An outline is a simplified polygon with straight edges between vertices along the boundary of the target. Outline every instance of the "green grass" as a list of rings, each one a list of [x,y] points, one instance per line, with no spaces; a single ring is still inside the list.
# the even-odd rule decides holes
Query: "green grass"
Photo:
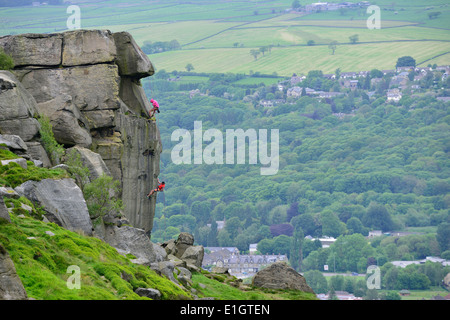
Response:
[[[163,299],[171,299],[190,298],[190,294],[184,291],[167,279],[158,275],[147,267],[132,264],[127,258],[119,254],[116,249],[96,238],[88,237],[66,230],[52,223],[45,223],[29,217],[19,217],[12,213],[11,217],[12,223],[8,224],[3,221],[0,225],[0,243],[7,251],[14,262],[16,270],[22,282],[29,297],[39,300],[104,300],[127,299],[144,299],[133,292],[137,287],[147,287],[159,289]],[[79,266],[81,273],[81,286],[80,290],[68,288],[67,281],[71,273],[67,273],[67,268],[74,265]],[[51,231],[56,236],[49,236],[44,232]]]
[[[444,290],[444,289],[437,287],[433,287],[429,290],[409,290],[410,294],[409,296],[401,296],[401,300],[423,300],[421,299],[429,300],[436,296],[440,295],[440,296],[444,297],[449,294],[449,292]],[[380,290],[381,293],[384,290]]]
[[[183,70],[188,63],[192,63],[196,72],[219,73],[241,73],[260,72],[264,74],[271,74],[275,72],[281,76],[290,76],[294,73],[305,74],[311,70],[321,70],[325,73],[334,73],[338,67],[343,71],[360,71],[376,69],[394,69],[398,57],[412,55],[418,63],[431,58],[439,54],[450,51],[450,42],[419,42],[391,42],[370,44],[344,45],[339,45],[334,56],[327,46],[311,46],[277,47],[273,48],[271,53],[267,53],[256,60],[249,53],[251,48],[234,48],[185,50],[166,52],[149,56],[156,69],[169,71],[176,70]],[[450,62],[450,54],[440,58],[441,62]]]
[[[149,58],[157,70],[183,70],[187,63],[193,63],[196,72],[226,72],[241,73],[258,72],[286,76],[320,69],[328,74],[339,68],[343,71],[355,71],[376,69],[391,69],[401,55],[412,55],[417,61],[441,65],[450,64],[450,55],[436,56],[449,51],[450,7],[441,0],[423,1],[376,1],[381,8],[381,30],[367,30],[366,20],[369,16],[364,9],[341,11],[331,11],[304,15],[279,13],[290,6],[292,2],[288,0],[260,1],[248,0],[240,1],[214,2],[197,0],[187,3],[175,1],[154,1],[150,4],[138,2],[128,3],[118,0],[111,0],[98,3],[80,5],[82,12],[82,27],[89,29],[106,29],[130,32],[141,47],[145,41],[166,41],[175,39],[183,46],[181,50],[153,55]],[[67,30],[66,21],[69,16],[65,11],[66,6],[40,6],[42,7],[4,8],[0,9],[0,35],[30,32],[58,32]],[[248,51],[272,44],[278,50],[255,61]],[[327,46],[333,39],[341,43],[335,56],[330,55]],[[358,34],[360,43],[345,48],[352,34]],[[443,12],[438,18],[430,20],[427,14],[432,11]],[[316,47],[305,47],[308,40],[314,40]],[[239,48],[233,48],[237,42]]]
[[[291,290],[270,290],[255,288],[251,288],[247,291],[236,288],[220,281],[223,277],[215,276],[219,280],[211,279],[203,274],[195,273],[191,276],[194,283],[194,287],[201,297],[217,297],[221,300],[317,300],[315,294],[307,293],[301,291]]]
[[[58,179],[67,178],[69,175],[65,170],[61,169],[55,169],[51,170],[44,168],[36,167],[33,162],[27,160],[27,169],[22,168],[21,166],[16,163],[12,162],[7,165],[0,166],[0,186],[10,187],[14,188],[29,180],[39,181],[44,179],[51,178]],[[15,159],[19,157],[13,153],[7,150],[0,150],[0,160]]]

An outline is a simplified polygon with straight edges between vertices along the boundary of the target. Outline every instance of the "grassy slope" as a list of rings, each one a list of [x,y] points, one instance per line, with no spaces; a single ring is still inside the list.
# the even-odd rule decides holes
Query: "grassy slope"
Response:
[[[132,264],[127,257],[122,256],[113,248],[96,238],[88,237],[64,229],[52,223],[46,223],[27,216],[18,216],[13,213],[11,225],[0,220],[0,245],[6,248],[15,264],[16,270],[23,283],[29,297],[39,300],[115,300],[122,299],[133,300],[145,299],[132,292],[137,288],[142,287],[157,288],[165,300],[182,299],[192,299],[191,294],[183,290],[164,277],[159,276],[147,267]],[[220,300],[316,300],[315,295],[298,291],[282,291],[251,288],[247,290],[241,290],[225,282],[223,276],[214,276],[208,273],[202,274],[194,272],[192,281],[199,297],[213,297]],[[81,271],[81,289],[68,289],[67,282],[72,273],[67,273],[67,268],[73,265],[78,266]],[[54,232],[54,236],[47,235],[46,231]]]
[[[161,291],[163,299],[178,299],[182,297],[190,297],[190,295],[165,278],[159,276],[149,268],[132,264],[129,259],[119,254],[115,249],[98,239],[84,236],[64,229],[52,223],[45,223],[29,217],[19,217],[11,214],[12,224],[0,223],[0,242],[9,253],[15,264],[16,270],[23,283],[29,297],[41,300],[97,300],[126,299],[143,299],[132,291],[139,287],[146,287],[155,288]],[[81,290],[68,289],[66,282],[71,273],[67,273],[67,268],[72,265],[77,265],[81,271]],[[53,232],[54,236],[46,235],[46,231]],[[128,277],[129,281],[123,280]]]

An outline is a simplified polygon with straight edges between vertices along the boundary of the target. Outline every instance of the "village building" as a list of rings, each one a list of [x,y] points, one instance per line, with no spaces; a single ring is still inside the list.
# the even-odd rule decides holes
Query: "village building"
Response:
[[[266,255],[250,254],[240,254],[238,249],[234,247],[205,247],[205,252],[202,264],[202,268],[206,270],[211,270],[216,267],[221,268],[227,268],[230,274],[239,278],[251,277],[263,268],[273,263],[283,261],[288,261],[287,256],[279,254]],[[253,244],[252,252],[256,253],[256,248]]]
[[[399,89],[397,88],[393,88],[395,89],[389,89],[387,92],[387,101],[391,101],[396,102],[400,101],[400,100],[402,97],[402,95]]]

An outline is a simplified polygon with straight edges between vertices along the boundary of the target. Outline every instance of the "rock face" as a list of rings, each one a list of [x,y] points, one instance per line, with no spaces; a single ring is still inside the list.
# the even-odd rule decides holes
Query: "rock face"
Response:
[[[11,222],[10,216],[6,206],[4,202],[3,197],[0,192],[0,222],[3,219],[7,221],[7,222]]]
[[[252,281],[252,286],[273,289],[285,289],[298,290],[311,293],[315,292],[308,286],[304,277],[297,272],[292,268],[283,262],[277,262],[272,264],[266,268],[258,272],[254,277]]]
[[[156,199],[149,200],[144,196],[156,186],[159,173],[159,159],[162,149],[160,136],[156,123],[148,119],[149,103],[140,84],[140,79],[151,75],[155,72],[152,64],[128,32],[113,33],[102,30],[75,30],[56,34],[28,34],[0,37],[0,47],[14,59],[15,69],[11,72],[0,71],[0,134],[17,135],[24,141],[28,149],[29,158],[40,160],[47,168],[51,164],[40,143],[39,124],[36,119],[38,115],[46,115],[50,119],[56,140],[67,148],[72,147],[88,149],[101,157],[108,171],[116,179],[122,182],[122,198],[125,209],[124,214],[133,226],[145,230],[149,235],[152,230]]]
[[[30,141],[38,135],[39,127],[39,123],[34,117],[38,114],[36,102],[32,96],[12,73],[8,71],[0,71],[0,133],[17,135],[21,137],[23,141]]]
[[[46,212],[46,216],[48,220],[70,230],[75,231],[81,230],[87,235],[92,235],[92,224],[84,197],[80,189],[72,179],[62,179],[60,180],[46,179],[39,182],[29,180],[15,189],[20,195],[24,196],[43,208]]]
[[[8,254],[2,245],[0,245],[0,300],[24,300],[28,299],[27,295],[19,277],[18,276],[13,262],[10,258]]]

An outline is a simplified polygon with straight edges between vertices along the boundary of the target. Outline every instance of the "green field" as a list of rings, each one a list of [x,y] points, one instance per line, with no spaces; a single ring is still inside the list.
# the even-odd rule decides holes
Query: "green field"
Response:
[[[319,69],[326,73],[333,73],[338,67],[343,71],[356,71],[376,69],[393,69],[399,56],[412,55],[418,64],[450,64],[450,5],[443,0],[419,1],[398,0],[394,2],[386,0],[376,1],[381,10],[381,30],[368,30],[365,20],[370,16],[364,8],[328,11],[317,13],[285,13],[291,6],[292,0],[259,1],[255,0],[231,1],[213,1],[199,0],[183,2],[173,0],[139,1],[131,2],[115,0],[80,4],[82,28],[130,32],[141,46],[146,42],[177,40],[183,46],[180,50],[149,55],[156,70],[184,70],[188,63],[193,64],[195,72],[222,72],[245,73],[256,72],[289,76],[293,73],[305,74],[309,71]],[[70,14],[66,13],[67,6],[42,6],[38,7],[0,8],[0,35],[34,32],[62,32],[67,30],[66,22]],[[271,51],[255,58],[249,52],[265,46],[273,46]],[[334,56],[328,46],[331,40],[339,43]],[[442,12],[436,19],[429,19],[428,12]],[[358,42],[350,44],[349,36],[358,35]],[[315,42],[313,46],[306,45],[311,40]],[[304,5],[309,2],[300,1]]]

